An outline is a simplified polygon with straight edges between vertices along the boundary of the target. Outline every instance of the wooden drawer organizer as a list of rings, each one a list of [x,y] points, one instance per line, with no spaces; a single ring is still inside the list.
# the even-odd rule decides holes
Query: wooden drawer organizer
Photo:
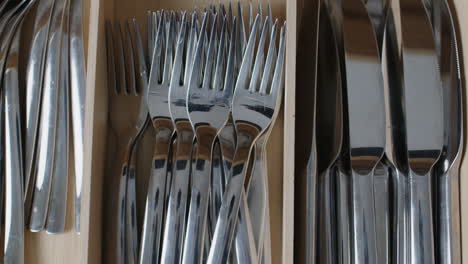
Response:
[[[84,21],[87,67],[87,90],[85,164],[85,177],[83,182],[82,231],[80,236],[72,231],[72,200],[70,195],[67,232],[60,235],[51,235],[26,232],[26,263],[68,264],[97,263],[113,263],[111,257],[115,242],[112,237],[114,230],[112,223],[116,219],[112,214],[121,162],[115,158],[116,149],[113,145],[113,132],[109,129],[107,108],[109,99],[107,84],[104,23],[106,19],[118,19],[122,21],[134,17],[138,18],[142,31],[146,33],[146,11],[159,9],[192,10],[195,4],[199,8],[206,7],[210,1],[204,0],[84,0]],[[287,20],[286,82],[283,109],[276,123],[275,129],[269,143],[270,200],[272,232],[273,263],[294,263],[293,253],[301,253],[302,220],[305,213],[303,209],[304,193],[300,186],[304,186],[302,176],[306,154],[310,145],[310,128],[305,124],[311,116],[307,99],[311,94],[314,82],[311,78],[314,69],[306,59],[313,55],[314,37],[317,18],[316,0],[270,0],[274,16]],[[149,166],[153,146],[152,129],[144,137],[144,144],[140,150],[140,169],[138,174],[139,215],[142,219]],[[468,158],[465,157],[461,173],[462,231],[463,240],[468,241],[468,220]],[[468,18],[463,16],[463,10],[468,10],[468,2],[464,0],[451,0],[451,4],[458,18],[461,48],[468,50]],[[463,243],[464,263],[468,263],[468,243]],[[462,59],[468,60],[468,53],[462,53]],[[265,5],[268,0],[259,0]],[[245,5],[248,0],[241,0]],[[229,0],[221,0],[227,4]]]

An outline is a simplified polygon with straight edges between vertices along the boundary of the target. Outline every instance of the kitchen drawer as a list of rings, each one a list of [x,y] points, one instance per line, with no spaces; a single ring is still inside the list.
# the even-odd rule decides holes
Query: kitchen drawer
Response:
[[[116,207],[119,180],[122,162],[115,157],[122,147],[115,144],[115,137],[108,121],[108,103],[112,100],[107,87],[104,23],[107,19],[113,21],[117,18],[121,23],[133,17],[137,18],[142,32],[146,32],[146,11],[159,9],[172,10],[193,10],[195,4],[200,10],[208,6],[208,1],[178,0],[133,0],[91,0],[89,6],[88,57],[87,104],[87,126],[88,138],[86,161],[87,170],[84,208],[88,211],[82,216],[87,218],[81,236],[71,235],[87,246],[80,251],[84,258],[76,263],[82,263],[86,260],[90,263],[114,263]],[[291,162],[294,148],[290,140],[283,140],[293,135],[294,87],[295,34],[294,29],[295,1],[273,0],[271,4],[274,17],[288,20],[288,42],[285,95],[284,103],[268,145],[268,157],[270,204],[273,262],[278,263],[292,263],[293,233],[293,169]],[[137,196],[139,221],[143,219],[147,185],[153,148],[154,136],[153,128],[149,127],[139,148],[137,180]],[[45,264],[55,260],[63,253],[55,251],[49,255],[41,257],[40,262]],[[79,254],[73,244],[67,244],[65,254]],[[136,111],[132,107],[128,107],[127,112]],[[126,121],[127,116],[121,116],[122,123]],[[243,1],[244,8],[247,8],[247,1]],[[265,9],[267,1],[262,1]],[[49,240],[48,236],[42,239]]]
[[[209,2],[205,0],[84,0],[84,21],[87,67],[87,86],[85,134],[85,177],[83,183],[83,194],[81,235],[74,233],[72,226],[73,192],[69,195],[66,233],[59,235],[26,232],[26,263],[55,263],[59,264],[104,263],[114,263],[112,258],[116,243],[112,235],[115,230],[115,220],[117,187],[122,161],[116,159],[117,148],[114,136],[108,122],[108,109],[109,97],[106,72],[106,45],[104,23],[106,19],[123,21],[135,17],[139,21],[142,32],[146,32],[146,11],[159,9],[192,10],[195,4],[199,9],[206,7]],[[268,145],[268,162],[270,189],[270,205],[272,240],[273,263],[293,263],[293,254],[304,254],[302,238],[305,213],[304,204],[305,199],[303,171],[312,138],[311,133],[310,120],[313,114],[310,110],[310,101],[315,81],[313,77],[314,69],[311,58],[315,57],[315,33],[317,17],[316,0],[270,0],[274,16],[287,20],[287,45],[285,91],[282,108]],[[137,193],[139,218],[141,221],[143,214],[147,181],[153,146],[153,129],[149,128],[140,149]],[[468,157],[464,157],[461,172],[461,190],[462,240],[468,241],[468,212]],[[453,0],[450,4],[458,17],[459,41],[461,49],[468,49],[468,17],[463,16],[463,11],[468,9],[468,2],[464,0]],[[462,243],[465,263],[468,263],[468,242]],[[468,59],[468,53],[462,53],[461,60]],[[245,9],[248,0],[243,0]],[[468,74],[466,69],[462,68],[463,73]],[[267,0],[259,0],[266,5]],[[128,112],[136,110],[129,108]],[[463,77],[464,87],[466,83]]]

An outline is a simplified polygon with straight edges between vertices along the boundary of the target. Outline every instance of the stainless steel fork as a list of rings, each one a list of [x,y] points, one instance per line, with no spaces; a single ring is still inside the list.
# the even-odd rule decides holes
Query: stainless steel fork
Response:
[[[225,68],[226,57],[231,64],[234,58],[233,49],[230,50],[231,58],[227,58],[226,45],[227,40],[226,19],[220,18],[218,13],[212,16],[211,31],[207,27],[206,15],[200,32],[200,36],[195,53],[194,62],[189,86],[187,106],[191,123],[196,134],[198,147],[196,154],[196,164],[192,178],[190,204],[184,248],[183,263],[201,263],[207,222],[208,201],[210,188],[211,163],[213,144],[218,133],[227,121],[230,113],[233,90],[234,73]],[[209,41],[205,62],[203,62],[205,39]],[[217,38],[219,24],[221,27],[219,44]]]
[[[154,52],[152,52],[152,64],[149,82],[148,97],[148,104],[156,138],[154,149],[151,173],[147,195],[139,260],[139,263],[150,263],[159,261],[162,238],[162,231],[164,216],[165,203],[169,153],[171,145],[174,128],[169,111],[169,104],[168,99],[173,60],[173,43],[175,38],[174,21],[170,21],[169,32],[165,31],[166,17],[166,13],[163,12],[162,16],[154,42]],[[184,13],[181,24],[185,24],[186,17]]]
[[[208,259],[208,263],[224,263],[228,260],[231,243],[233,239],[240,202],[240,197],[244,187],[245,176],[247,168],[246,162],[251,151],[252,146],[262,132],[264,132],[271,123],[275,108],[280,106],[281,100],[278,99],[283,87],[283,80],[285,44],[285,27],[281,28],[279,49],[276,62],[272,60],[264,68],[270,68],[275,64],[274,74],[271,77],[271,72],[266,70],[260,79],[252,78],[253,80],[262,81],[259,83],[249,83],[249,74],[254,56],[253,57],[256,37],[258,29],[259,17],[257,16],[255,20],[242,62],[233,100],[232,112],[237,132],[237,143],[236,150],[233,162],[232,175],[227,184],[226,191],[223,196],[223,201],[216,226],[213,240]],[[276,55],[276,46],[268,51]]]
[[[129,180],[134,182],[135,178],[135,164],[134,149],[138,144],[139,139],[149,122],[145,86],[141,92],[141,97],[136,104],[139,108],[137,114],[131,113],[123,109],[122,105],[132,103],[127,87],[125,70],[126,64],[135,62],[125,60],[123,39],[119,21],[115,23],[115,35],[110,22],[106,22],[107,51],[109,87],[114,95],[111,97],[109,114],[111,122],[111,126],[117,135],[118,158],[123,163],[119,185],[116,234],[116,263],[133,263],[137,261],[138,255],[138,249],[136,237],[136,204],[134,186],[126,186],[134,183],[127,184]],[[142,40],[137,40],[137,49],[139,49],[137,59],[138,69],[143,70],[142,64],[146,61],[141,57],[142,53],[142,47],[138,44]],[[144,78],[144,72],[138,72],[142,83],[147,82]],[[127,52],[133,52],[132,47],[127,47]],[[129,28],[128,25],[126,28],[128,33]],[[114,43],[117,44],[114,48]]]
[[[185,231],[187,203],[189,188],[189,180],[192,149],[194,138],[194,132],[190,123],[186,105],[188,88],[193,60],[195,45],[197,41],[197,20],[196,13],[192,13],[190,23],[187,21],[182,24],[178,33],[177,42],[169,93],[169,107],[172,120],[177,133],[177,146],[175,152],[175,160],[173,160],[173,170],[172,181],[166,216],[161,257],[161,263],[167,263],[169,264],[178,263],[182,260],[183,248],[183,242]]]

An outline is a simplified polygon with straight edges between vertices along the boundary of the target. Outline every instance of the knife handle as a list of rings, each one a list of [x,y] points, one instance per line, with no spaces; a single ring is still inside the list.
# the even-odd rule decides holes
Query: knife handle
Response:
[[[390,240],[390,205],[389,201],[390,193],[389,171],[387,166],[380,162],[374,171],[374,189],[375,203],[376,225],[376,231],[378,235],[377,246],[378,259],[377,263],[390,263],[390,246],[389,248]]]
[[[352,236],[352,255],[354,259],[354,263],[367,264],[372,264],[377,263],[377,251],[376,242],[377,242],[376,233],[374,200],[374,189],[373,172],[364,175],[353,171],[351,172],[352,180],[352,220],[351,224]]]
[[[461,239],[460,235],[461,231],[460,222],[460,207],[459,184],[460,178],[458,166],[453,165],[445,174],[437,176],[438,187],[437,185],[438,195],[437,207],[438,227],[438,255],[438,263],[443,264],[461,264],[461,247],[460,243]]]
[[[431,177],[431,170],[425,175],[417,175],[411,170],[409,176],[410,214],[409,218],[410,222],[409,230],[410,232],[410,264],[417,264],[422,263],[427,264],[431,264],[435,263],[434,246],[432,204]]]
[[[408,177],[393,166],[390,167],[393,185],[393,214],[392,218],[393,224],[392,228],[393,232],[391,245],[393,249],[392,256],[392,260],[396,263],[407,264],[409,257],[409,214],[408,202],[409,200],[409,190]]]
[[[345,264],[351,264],[351,227],[350,200],[351,183],[351,179],[350,175],[338,168],[336,168],[337,172],[337,218],[338,224],[337,222],[338,259],[338,263]],[[334,165],[337,167],[339,165]]]
[[[335,202],[334,176],[333,169],[330,168],[320,174],[318,180],[318,198],[317,202],[318,210],[318,226],[319,228],[317,233],[318,239],[318,249],[317,253],[318,263],[325,264],[332,264],[337,263],[336,254],[336,250],[335,219],[336,219]]]

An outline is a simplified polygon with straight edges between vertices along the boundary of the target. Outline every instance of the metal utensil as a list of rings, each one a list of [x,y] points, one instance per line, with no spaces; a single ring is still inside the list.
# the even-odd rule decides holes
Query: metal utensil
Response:
[[[70,81],[69,70],[69,1],[67,1],[63,18],[63,26],[61,47],[60,56],[59,96],[58,100],[57,133],[55,148],[55,156],[54,165],[49,202],[49,207],[45,229],[48,233],[53,234],[63,233],[65,229],[68,184],[69,158],[69,125],[69,88],[70,90],[69,81]]]
[[[24,179],[21,129],[22,125],[20,112],[19,81],[19,57],[21,29],[22,25],[20,25],[10,46],[3,79],[3,83],[5,114],[5,174],[6,182],[5,201],[6,205],[5,214],[5,242],[3,263],[24,263],[24,208],[23,204],[24,196]]]
[[[50,21],[54,4],[54,0],[39,0],[35,19],[29,58],[26,73],[26,118],[25,159],[25,190],[26,208],[29,208],[32,201],[33,187],[35,183],[35,175],[33,167],[35,163],[37,147],[37,135],[39,126],[40,106],[42,95],[42,87],[44,75],[46,49],[49,33]],[[27,209],[26,214],[26,219],[28,219],[29,212]]]
[[[132,158],[134,148],[149,123],[147,106],[146,91],[141,91],[141,95],[138,104],[140,108],[137,113],[127,111],[121,106],[134,104],[129,96],[126,87],[126,79],[125,72],[126,62],[124,58],[124,48],[120,24],[117,20],[115,23],[115,34],[109,21],[106,22],[108,73],[109,79],[113,76],[119,76],[115,83],[109,82],[115,86],[108,85],[112,92],[112,97],[110,101],[110,115],[111,127],[117,135],[117,143],[118,149],[125,150],[118,153],[117,158],[121,160],[122,164],[121,176],[119,186],[117,216],[116,237],[116,263],[136,262],[138,253],[135,239],[136,231],[136,213],[127,203],[135,201],[133,197],[127,200],[127,182],[130,177],[135,178],[130,174],[135,173],[135,157]],[[127,227],[127,223],[129,224],[134,223],[134,226]],[[135,222],[128,223],[127,220],[131,220]],[[135,195],[134,192],[129,195]],[[113,44],[117,44],[115,48]]]
[[[57,124],[60,83],[60,60],[61,44],[63,37],[63,17],[65,12],[66,4],[66,0],[56,0],[55,7],[51,19],[50,30],[47,47],[47,54],[45,63],[43,91],[42,97],[38,143],[37,150],[37,172],[29,226],[30,230],[34,232],[39,232],[44,228],[48,211],[51,186],[53,174],[54,164],[57,129],[56,124]]]
[[[436,205],[435,210],[437,214],[436,228],[437,232],[435,236],[436,246],[436,261],[439,263],[461,263],[460,210],[460,171],[461,155],[463,148],[463,105],[462,101],[463,95],[456,32],[452,15],[449,7],[446,1],[432,1],[432,24],[434,32],[436,50],[439,58],[439,67],[441,74],[443,96],[444,118],[444,144],[441,157],[434,171],[434,175],[436,178]]]
[[[234,60],[234,54],[231,49],[231,58],[227,58],[225,41],[227,41],[226,22],[225,18],[219,18],[217,13],[213,15],[205,15],[195,53],[193,65],[187,98],[187,108],[190,120],[197,137],[198,149],[196,153],[196,166],[192,177],[191,188],[190,205],[184,246],[183,263],[201,263],[204,238],[206,228],[208,203],[210,185],[212,148],[216,136],[227,121],[229,116],[233,92],[234,73],[225,68],[224,63],[226,59]],[[205,38],[209,41],[205,61],[202,58],[205,47]],[[207,20],[208,16],[212,18],[211,29],[208,29]],[[221,24],[219,44],[217,28]]]
[[[275,69],[272,77],[269,72],[264,75],[260,84],[256,83],[252,85],[248,82],[248,76],[254,57],[253,53],[257,31],[259,17],[257,16],[254,23],[244,55],[234,94],[232,110],[234,122],[236,126],[237,134],[237,142],[236,153],[233,160],[232,175],[227,184],[226,191],[223,196],[223,201],[215,230],[214,236],[208,259],[208,263],[219,263],[228,261],[230,247],[234,233],[237,215],[239,210],[240,198],[244,185],[246,170],[246,162],[252,146],[255,141],[258,137],[271,123],[274,111],[280,104],[279,95],[282,91],[283,81],[285,42],[285,30],[283,25],[280,35],[280,44],[276,61],[270,61],[275,64]],[[268,51],[276,53],[276,48]],[[253,74],[260,74],[259,71]]]
[[[406,125],[406,147],[407,145],[410,204],[410,263],[435,263],[434,247],[431,180],[432,169],[441,154],[444,139],[442,97],[440,73],[437,64],[437,57],[431,25],[425,9],[420,0],[412,0],[408,1],[400,1],[401,27],[402,36],[401,47],[403,66],[404,101]]]
[[[74,205],[75,211],[75,232],[80,232],[82,186],[84,174],[85,123],[84,125],[85,115],[86,85],[86,78],[85,57],[83,35],[83,20],[82,18],[83,0],[70,0],[70,44],[70,84],[72,127],[73,136],[74,156],[75,186],[75,201]]]
[[[341,152],[343,137],[343,108],[340,64],[337,44],[335,38],[335,34],[332,25],[328,7],[321,4],[319,28],[318,65],[320,65],[317,69],[317,82],[316,129],[317,155],[317,173],[318,177],[317,181],[318,189],[317,201],[318,211],[318,232],[317,237],[318,241],[317,261],[320,263],[337,263],[336,246],[336,235],[334,227],[335,213],[334,207],[336,203],[335,198],[334,181],[336,170],[335,165]]]
[[[364,4],[360,0],[343,2],[343,29],[346,72],[346,83],[349,124],[349,139],[352,187],[352,254],[355,263],[377,263],[377,240],[374,203],[374,187],[373,176],[375,167],[380,161],[384,153],[386,139],[385,134],[386,125],[385,121],[384,92],[379,50],[373,27]],[[359,36],[356,32],[360,32]]]

